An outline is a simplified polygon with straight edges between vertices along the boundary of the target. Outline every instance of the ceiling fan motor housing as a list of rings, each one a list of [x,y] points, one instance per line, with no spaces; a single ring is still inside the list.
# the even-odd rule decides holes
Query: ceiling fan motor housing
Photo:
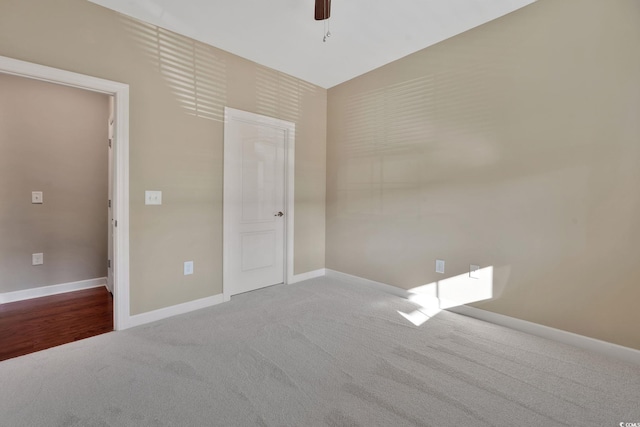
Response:
[[[315,0],[315,20],[324,20],[329,18],[330,16],[331,0]]]

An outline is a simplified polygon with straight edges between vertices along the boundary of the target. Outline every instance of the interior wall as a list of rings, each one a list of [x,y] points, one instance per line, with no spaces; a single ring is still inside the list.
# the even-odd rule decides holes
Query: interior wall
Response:
[[[0,207],[0,293],[105,277],[107,262],[107,133],[108,99],[106,95],[0,73]],[[31,191],[43,191],[43,204],[31,204]],[[32,266],[32,253],[44,253],[44,264]]]
[[[640,349],[640,309],[640,271],[636,265],[640,256],[640,54],[640,3],[635,0],[540,0],[530,6],[328,90],[327,219],[326,267],[408,289],[457,276],[469,286],[474,286],[468,275],[470,263],[493,268],[492,299],[475,304],[479,308],[634,348]],[[446,260],[445,275],[434,273],[434,259]]]
[[[294,270],[296,274],[324,267],[326,90],[261,66],[231,54],[151,25],[145,24],[83,0],[3,0],[0,4],[0,55],[6,56],[124,83],[130,86],[130,274],[131,314],[137,314],[222,293],[222,223],[223,107],[227,106],[296,122],[295,223]],[[160,206],[144,206],[144,190],[162,190],[164,203]],[[183,276],[183,261],[194,260],[194,275]]]

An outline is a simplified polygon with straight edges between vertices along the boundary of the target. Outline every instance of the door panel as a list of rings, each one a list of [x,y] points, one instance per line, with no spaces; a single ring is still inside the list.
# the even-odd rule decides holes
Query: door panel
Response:
[[[242,119],[230,118],[225,122],[224,173],[224,292],[227,297],[233,295],[284,282],[285,272],[285,156],[288,135],[286,130],[260,119],[252,120],[246,117]]]
[[[282,148],[282,144],[277,144],[284,138],[266,130],[261,129],[257,131],[263,134],[257,139],[246,137],[240,137],[243,143],[242,162],[242,220],[247,223],[261,221],[274,222],[273,210],[282,207],[283,187],[283,177],[278,174],[277,167],[284,168],[282,153],[278,153]],[[247,124],[238,124],[242,129],[241,131],[249,133],[250,129],[246,129]]]
[[[263,268],[269,268],[274,266],[276,257],[273,248],[277,246],[275,232],[271,231],[262,232],[244,233],[241,235],[242,243],[241,251],[242,261],[242,271],[245,272],[252,270]]]

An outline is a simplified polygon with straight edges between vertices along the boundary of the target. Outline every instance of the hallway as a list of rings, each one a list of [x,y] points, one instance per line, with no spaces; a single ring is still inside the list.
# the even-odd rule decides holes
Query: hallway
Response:
[[[113,330],[113,296],[103,287],[83,290],[4,304],[0,304],[0,361],[46,349],[52,347],[109,332]]]

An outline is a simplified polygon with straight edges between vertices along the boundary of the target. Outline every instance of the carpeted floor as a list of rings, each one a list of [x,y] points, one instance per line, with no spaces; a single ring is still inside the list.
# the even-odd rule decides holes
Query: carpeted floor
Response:
[[[235,297],[228,303],[118,333],[110,333],[0,363],[0,426],[480,426],[619,426],[621,422],[640,422],[640,369],[635,366],[449,312],[441,312],[417,328],[398,313],[415,311],[415,306],[406,300],[357,285],[322,277],[291,286],[277,286]]]

